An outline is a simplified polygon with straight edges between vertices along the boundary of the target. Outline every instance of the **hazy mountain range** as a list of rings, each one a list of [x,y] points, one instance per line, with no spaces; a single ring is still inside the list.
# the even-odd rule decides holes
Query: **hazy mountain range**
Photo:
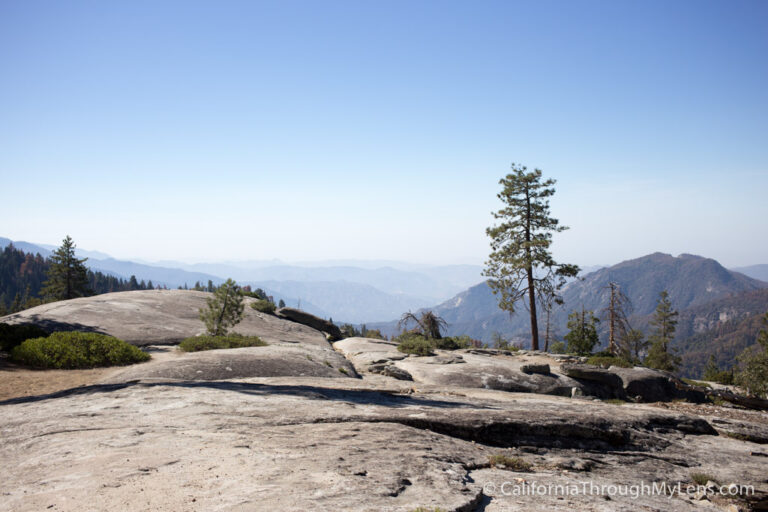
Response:
[[[364,323],[389,335],[397,333],[397,319],[406,311],[433,310],[448,322],[448,335],[466,334],[489,343],[494,331],[527,344],[530,337],[529,319],[524,307],[511,316],[498,308],[496,299],[481,276],[482,267],[469,265],[432,266],[393,262],[341,261],[289,264],[273,260],[186,264],[178,262],[151,263],[117,260],[104,253],[77,249],[78,256],[88,258],[89,268],[127,279],[132,276],[172,288],[211,281],[216,284],[231,276],[242,285],[262,288],[274,298],[336,322]],[[608,282],[617,282],[634,306],[630,319],[633,327],[646,330],[661,290],[668,290],[674,308],[681,312],[675,345],[684,357],[684,373],[696,377],[711,353],[715,353],[722,366],[730,366],[738,353],[754,341],[761,317],[768,309],[767,265],[756,265],[728,270],[712,259],[686,254],[675,257],[669,254],[655,253],[609,266],[585,267],[579,279],[570,282],[562,291],[564,305],[553,309],[550,320],[552,339],[561,339],[565,335],[568,313],[582,307],[600,314],[608,304]],[[13,241],[14,246],[25,251],[49,256],[54,246]],[[12,242],[6,238],[0,238],[0,249]],[[545,330],[544,318],[540,315],[540,330]]]
[[[310,267],[308,263],[290,265],[275,261],[256,261],[186,264],[178,262],[147,263],[119,260],[100,252],[79,249],[75,250],[79,257],[88,257],[87,266],[93,270],[125,278],[135,275],[138,279],[173,288],[186,285],[191,288],[197,282],[218,284],[230,277],[242,284],[262,288],[276,300],[283,299],[288,305],[296,306],[326,318],[332,317],[335,321],[357,323],[389,320],[405,311],[429,306],[441,302],[472,285],[482,281],[480,266],[460,265],[429,266],[395,262],[384,262],[392,265],[379,267],[362,261],[323,262]],[[0,238],[0,249],[10,243],[24,251],[49,256],[56,247]]]

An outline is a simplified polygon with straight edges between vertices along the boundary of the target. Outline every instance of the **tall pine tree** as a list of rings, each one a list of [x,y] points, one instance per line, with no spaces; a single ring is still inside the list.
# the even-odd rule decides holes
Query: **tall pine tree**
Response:
[[[65,300],[90,295],[91,291],[88,282],[88,271],[84,263],[88,258],[78,259],[75,255],[75,245],[71,237],[67,236],[63,241],[62,246],[54,251],[50,259],[50,267],[47,274],[48,278],[41,293],[46,299],[59,300]]]
[[[552,257],[550,249],[553,233],[564,231],[568,227],[560,225],[558,220],[550,216],[549,197],[553,195],[555,180],[549,179],[542,181],[542,172],[537,169],[528,173],[526,167],[512,164],[512,172],[498,182],[504,188],[497,196],[506,206],[493,214],[495,219],[500,220],[500,224],[487,229],[486,233],[491,239],[492,250],[483,275],[490,278],[488,283],[495,296],[500,294],[499,307],[511,314],[515,312],[515,304],[522,299],[529,312],[532,341],[530,346],[534,351],[539,349],[539,338],[537,312],[537,301],[547,303],[550,299],[557,303],[562,303],[557,291],[566,283],[566,277],[575,277],[579,271],[578,265],[558,264]]]

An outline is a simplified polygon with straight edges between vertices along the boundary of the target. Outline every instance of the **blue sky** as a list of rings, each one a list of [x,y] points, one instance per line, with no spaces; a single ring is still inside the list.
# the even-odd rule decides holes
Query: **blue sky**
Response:
[[[768,262],[768,200],[768,2],[554,2],[325,2],[177,1],[53,2],[0,1],[0,175],[2,179],[0,236],[55,245],[68,233],[80,246],[125,258],[199,260],[360,258],[439,263],[482,263],[489,251],[484,229],[491,223],[499,180],[513,161],[538,168],[559,181],[551,210],[570,230],[555,237],[555,258],[584,265],[611,263],[656,251],[703,254],[731,266]]]

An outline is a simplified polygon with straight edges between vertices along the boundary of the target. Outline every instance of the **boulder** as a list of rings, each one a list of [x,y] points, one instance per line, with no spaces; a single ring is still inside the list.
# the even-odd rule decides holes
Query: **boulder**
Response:
[[[334,341],[342,339],[342,334],[338,326],[326,320],[301,310],[293,308],[284,307],[279,309],[275,312],[276,316],[307,326],[327,334],[330,341]]]
[[[199,309],[207,307],[206,299],[211,297],[211,293],[188,290],[139,290],[112,293],[45,304],[0,318],[0,322],[6,322],[11,324],[26,323],[37,325],[51,332],[55,330],[75,330],[104,333],[117,337],[137,346],[177,344],[185,338],[205,333],[205,326],[199,318]],[[258,312],[247,306],[256,299],[246,297],[243,320],[231,330],[246,335],[256,335],[268,342],[287,342],[329,347],[326,337],[318,330],[270,315]]]
[[[677,398],[682,398],[683,390],[679,390],[675,383],[674,379],[664,372],[648,368],[637,367],[629,368],[611,367],[608,371],[612,372],[621,379],[622,385],[627,396],[643,402],[664,402],[673,400]]]
[[[391,364],[381,363],[368,366],[368,372],[378,374],[394,378],[398,380],[412,381],[413,379],[410,373]]]
[[[559,372],[579,382],[582,390],[583,394],[601,398],[614,398],[625,399],[626,397],[621,379],[615,374],[608,370],[592,365],[577,363],[564,363],[560,365]]]
[[[527,374],[537,374],[548,375],[551,373],[549,364],[524,364],[520,367],[520,371]]]
[[[355,337],[343,339],[333,344],[334,349],[340,352],[349,360],[350,360],[359,371],[366,371],[371,365],[375,365],[407,359],[409,355],[398,351],[396,342],[371,338]]]

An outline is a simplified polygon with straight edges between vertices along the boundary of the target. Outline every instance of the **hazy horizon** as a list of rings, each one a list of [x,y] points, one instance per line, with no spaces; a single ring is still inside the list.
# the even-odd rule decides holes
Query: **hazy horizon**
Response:
[[[327,259],[305,260],[288,260],[275,258],[258,260],[242,258],[238,259],[215,260],[207,259],[191,260],[177,259],[149,259],[128,256],[124,257],[117,256],[98,249],[81,247],[75,241],[77,249],[91,253],[100,253],[103,257],[155,266],[171,266],[180,264],[185,266],[206,265],[228,265],[245,269],[250,266],[254,268],[281,265],[303,267],[357,266],[363,268],[375,269],[390,266],[417,269],[421,267],[460,266],[484,266],[485,260],[477,262],[442,263],[402,260],[362,259]],[[648,253],[638,254],[632,257],[622,260],[593,263],[575,262],[584,270],[590,272],[598,268],[606,268],[630,260],[639,258],[663,251],[653,251]],[[705,254],[697,254],[689,252],[667,253],[677,258],[685,254],[715,259],[726,268],[732,269],[757,265],[768,265],[763,260],[743,265],[731,265]],[[20,239],[13,242],[24,242],[51,249],[58,247],[61,243],[46,243]],[[88,257],[99,259],[96,255]],[[0,238],[9,238],[3,237],[0,233]]]
[[[551,213],[571,230],[554,236],[554,259],[586,266],[615,263],[654,252],[698,254],[735,268],[767,262],[768,248],[764,222],[768,215],[768,73],[767,2],[606,2],[488,3],[230,2],[76,3],[7,2],[0,5],[0,62],[8,72],[0,85],[0,172],[4,213],[0,219],[0,237],[56,245],[69,233],[80,248],[103,252],[122,260],[211,262],[278,259],[282,261],[383,260],[432,264],[483,264],[490,250],[485,231],[498,207],[498,181],[514,162],[543,170],[545,177],[558,180]]]

